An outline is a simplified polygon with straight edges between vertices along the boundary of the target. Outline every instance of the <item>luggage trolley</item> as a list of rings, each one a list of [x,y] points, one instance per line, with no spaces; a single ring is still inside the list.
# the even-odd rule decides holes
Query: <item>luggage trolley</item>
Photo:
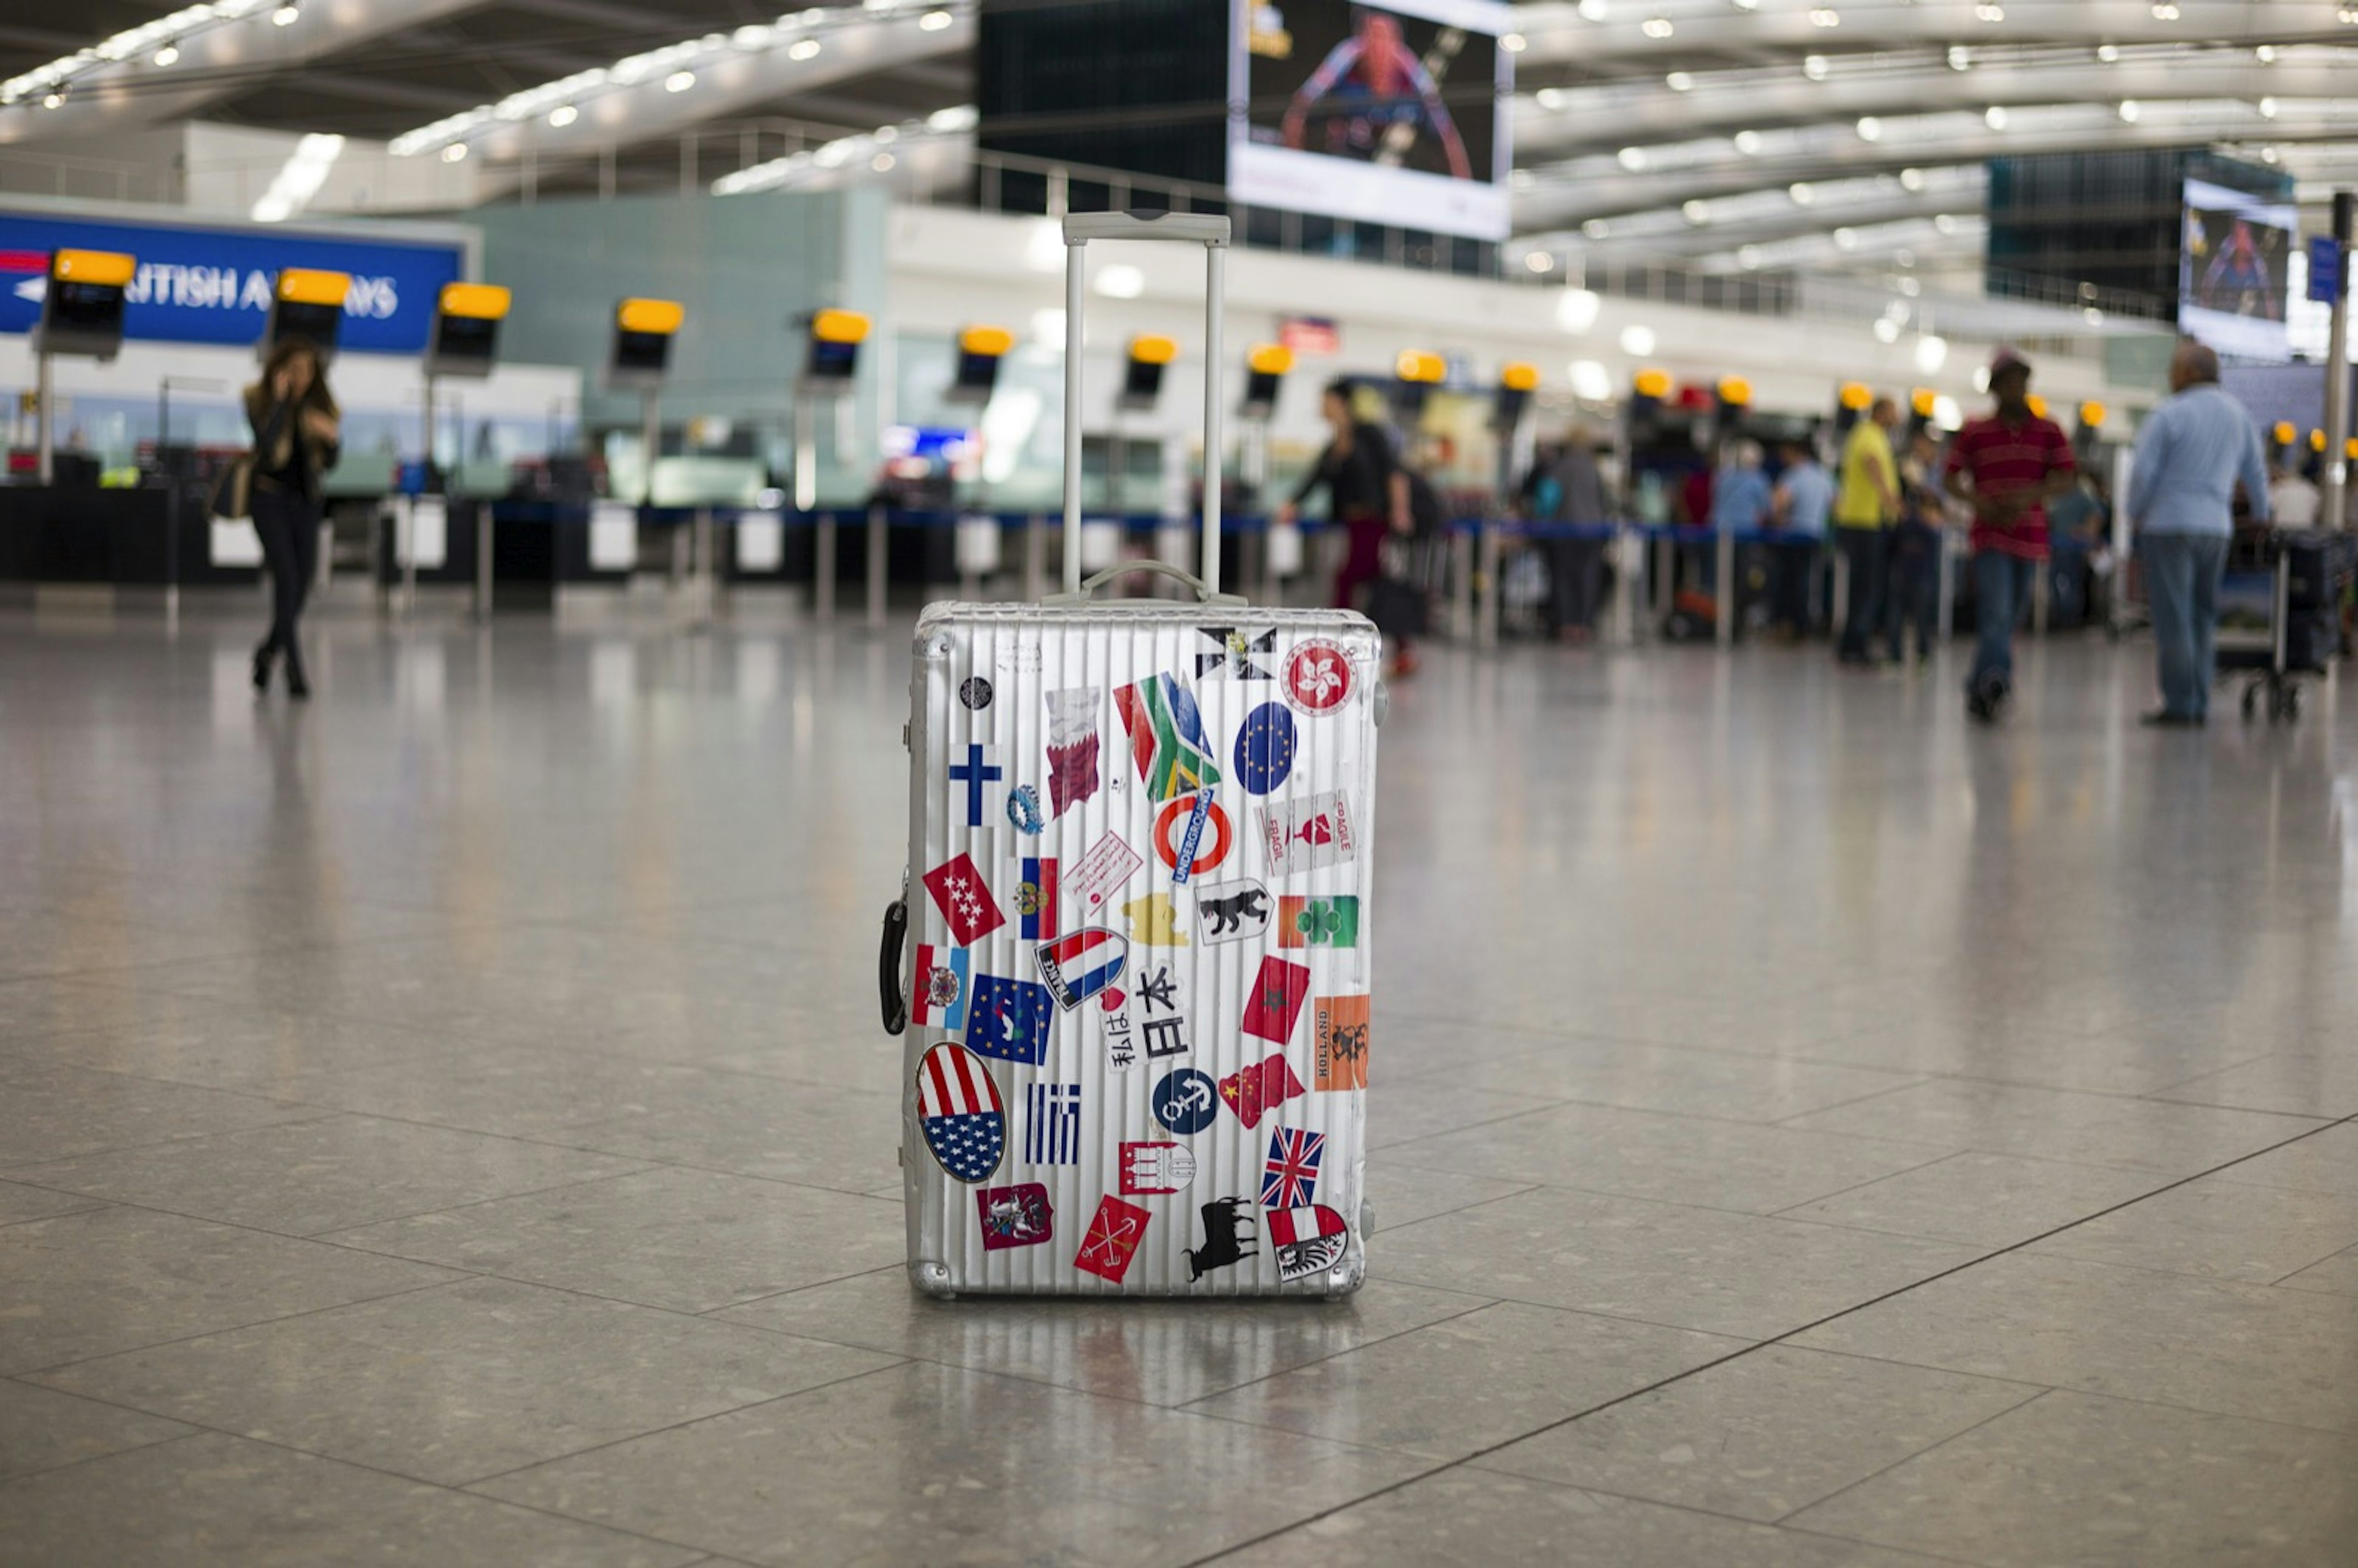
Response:
[[[2268,535],[2264,545],[2266,569],[2228,573],[2222,587],[2216,648],[2219,678],[2244,681],[2240,709],[2247,721],[2265,710],[2269,723],[2298,721],[2301,697],[2300,677],[2328,676],[2331,660],[2342,653],[2341,605],[2348,593],[2352,576],[2353,541],[2339,535],[2286,532]]]

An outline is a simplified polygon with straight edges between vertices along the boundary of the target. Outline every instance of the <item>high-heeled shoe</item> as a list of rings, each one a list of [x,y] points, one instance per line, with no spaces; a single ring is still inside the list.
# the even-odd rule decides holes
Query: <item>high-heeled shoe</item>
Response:
[[[266,692],[276,652],[276,646],[266,643],[256,648],[253,658],[252,683],[256,693]]]
[[[299,648],[290,647],[287,652],[287,679],[289,697],[296,699],[308,699],[312,693],[306,676]]]

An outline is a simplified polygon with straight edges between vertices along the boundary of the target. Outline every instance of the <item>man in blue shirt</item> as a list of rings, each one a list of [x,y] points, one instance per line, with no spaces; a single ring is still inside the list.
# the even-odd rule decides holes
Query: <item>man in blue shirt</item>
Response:
[[[1811,589],[1834,496],[1834,484],[1806,441],[1794,441],[1785,447],[1785,465],[1774,494],[1771,515],[1775,532],[1772,574],[1772,621],[1794,637],[1808,635],[1812,619]]]
[[[2137,441],[2127,502],[2130,519],[2139,532],[2158,662],[2163,707],[2142,717],[2150,725],[2195,728],[2206,722],[2209,694],[2215,674],[2217,593],[2233,527],[2231,497],[2240,481],[2255,521],[2266,521],[2268,506],[2266,462],[2258,431],[2246,409],[2220,387],[2217,353],[2190,338],[2180,338],[2169,364],[2172,395],[2147,420]]]

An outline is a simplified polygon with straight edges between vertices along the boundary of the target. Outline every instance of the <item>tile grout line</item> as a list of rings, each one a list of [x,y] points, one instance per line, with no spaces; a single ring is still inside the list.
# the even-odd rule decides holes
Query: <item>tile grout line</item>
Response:
[[[1788,1342],[1815,1329],[2024,1249],[2053,1236],[2338,1127],[2358,1123],[2358,1113],[2306,1130],[2275,1144],[2239,1156],[2218,1166],[2175,1180],[2166,1185],[1877,1295],[1726,1355],[1622,1394],[1510,1438],[1488,1445],[1419,1476],[1385,1486],[1352,1501],[1319,1510],[1282,1527],[1189,1562],[1188,1568],[1213,1563],[1451,1469],[1460,1468],[1519,1443],[1552,1432],[1765,1348]]]
[[[1786,1528],[1787,1521],[1810,1509],[1826,1504],[1917,1459],[1921,1458],[2005,1417],[2025,1410],[2061,1390],[2042,1385],[2024,1398],[1916,1451],[1898,1457],[1870,1473],[1789,1511],[1770,1522],[1778,1528]],[[1814,1532],[1828,1534],[1832,1539],[1851,1540],[1863,1538],[1832,1536],[1830,1532]],[[1888,1544],[1866,1541],[1866,1544],[1885,1545]]]

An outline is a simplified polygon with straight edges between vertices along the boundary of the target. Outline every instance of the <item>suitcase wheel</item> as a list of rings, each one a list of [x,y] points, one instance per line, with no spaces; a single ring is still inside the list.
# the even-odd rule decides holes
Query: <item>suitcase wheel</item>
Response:
[[[947,1301],[956,1299],[957,1292],[953,1287],[949,1270],[946,1264],[930,1260],[915,1260],[907,1265],[913,1288],[934,1299]]]

